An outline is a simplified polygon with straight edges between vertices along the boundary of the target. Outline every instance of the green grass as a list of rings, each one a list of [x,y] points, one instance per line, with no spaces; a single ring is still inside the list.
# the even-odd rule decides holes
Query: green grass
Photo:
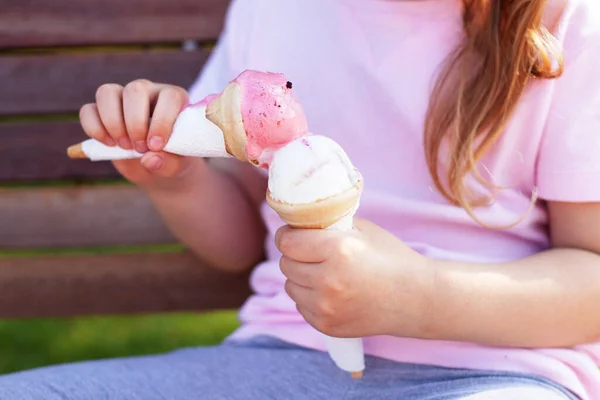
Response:
[[[111,254],[125,254],[148,253],[180,252],[186,249],[182,244],[174,243],[175,244],[141,245],[103,246],[94,246],[74,248],[53,248],[49,249],[45,248],[33,249],[0,250],[0,258],[9,258],[40,256],[63,256]]]
[[[50,365],[79,361],[160,353],[184,347],[213,345],[219,343],[238,326],[236,311],[225,311],[209,313],[182,313],[136,316],[84,317],[65,319],[53,318],[44,319],[0,320],[0,374]],[[176,243],[165,245],[92,247],[57,249],[0,250],[0,257],[21,257],[59,255],[103,254],[147,252],[166,252],[181,251],[184,247]],[[51,182],[4,184],[0,187],[72,186],[72,182]],[[85,184],[128,183],[122,180],[84,182]]]
[[[0,374],[54,364],[85,360],[160,353],[183,347],[215,345],[221,341],[239,325],[234,311],[196,314],[192,313],[163,315],[109,317],[90,317],[67,319],[0,320]]]
[[[160,353],[184,347],[213,345],[218,343],[237,328],[238,323],[236,311],[222,311],[209,313],[180,313],[153,315],[125,316],[104,316],[69,318],[23,319],[0,320],[0,374],[50,365],[87,360]],[[172,245],[95,247],[71,249],[34,249],[7,251],[0,251],[0,257],[24,257],[44,255],[63,255],[150,252],[165,252],[180,251],[183,247],[177,244]]]

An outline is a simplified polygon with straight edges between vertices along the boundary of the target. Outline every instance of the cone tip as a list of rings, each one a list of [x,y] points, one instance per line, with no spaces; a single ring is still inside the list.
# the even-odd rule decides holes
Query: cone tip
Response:
[[[74,159],[84,159],[88,156],[84,153],[83,148],[81,143],[68,147],[67,152],[68,157]]]
[[[363,376],[363,371],[358,371],[356,372],[352,372],[349,374],[353,377],[352,378],[357,380],[362,378]]]

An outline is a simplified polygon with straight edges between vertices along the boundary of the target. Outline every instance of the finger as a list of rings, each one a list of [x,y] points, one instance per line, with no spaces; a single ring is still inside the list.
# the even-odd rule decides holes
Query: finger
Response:
[[[153,151],[161,151],[167,142],[171,134],[175,122],[179,114],[188,102],[188,94],[184,89],[172,86],[169,86],[160,91],[152,117],[149,130],[148,139],[148,147]]]
[[[293,282],[289,280],[287,280],[284,287],[286,292],[291,299],[298,305],[304,308],[313,310],[315,305],[315,293],[312,289],[304,287]]]
[[[323,262],[327,259],[330,252],[327,245],[332,232],[318,229],[294,229],[288,226],[284,226],[277,231],[275,237],[276,246],[283,255],[294,260],[302,262],[313,263]]]
[[[143,166],[149,171],[158,176],[165,177],[176,177],[183,171],[185,159],[183,157],[164,152],[153,152],[149,151],[143,155],[140,161]]]
[[[131,143],[127,135],[126,127],[124,122],[122,104],[122,95],[123,87],[116,84],[106,84],[99,87],[96,93],[96,102],[99,115],[103,125],[112,139],[116,141],[121,148],[126,149],[132,149]]]
[[[282,272],[288,279],[296,284],[309,288],[314,288],[317,280],[321,278],[319,273],[321,264],[313,263],[302,263],[283,256],[280,260],[280,269]]]
[[[109,135],[100,118],[96,104],[90,103],[81,107],[79,115],[81,125],[85,133],[90,137],[108,146],[114,147],[116,144],[115,140]]]
[[[148,151],[147,140],[149,125],[151,103],[155,102],[159,92],[154,87],[153,82],[141,79],[130,82],[123,90],[123,103],[124,119],[128,135],[135,150],[140,153],[144,153]]]

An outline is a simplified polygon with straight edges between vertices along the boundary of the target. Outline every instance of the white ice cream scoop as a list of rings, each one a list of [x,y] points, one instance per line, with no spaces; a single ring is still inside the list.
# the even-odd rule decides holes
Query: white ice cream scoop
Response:
[[[269,170],[269,190],[272,196],[280,201],[297,204],[310,203],[336,195],[350,189],[360,180],[360,176],[344,151],[336,142],[326,137],[317,135],[308,135],[291,142],[274,153]]]

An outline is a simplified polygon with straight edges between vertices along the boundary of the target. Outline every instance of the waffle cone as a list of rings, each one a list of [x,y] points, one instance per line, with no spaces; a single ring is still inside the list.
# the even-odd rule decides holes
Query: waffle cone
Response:
[[[87,156],[83,150],[83,147],[81,143],[79,143],[68,147],[67,152],[68,157],[74,159],[83,159],[87,158]]]
[[[324,229],[334,224],[354,211],[359,201],[363,186],[363,182],[361,178],[354,186],[346,191],[336,195],[310,203],[298,204],[293,204],[280,201],[272,197],[271,193],[267,191],[266,199],[269,206],[276,211],[282,220],[293,228],[312,229]]]
[[[353,379],[357,380],[362,379],[363,375],[364,375],[364,371],[358,371],[356,372],[351,372],[350,374]]]
[[[247,136],[242,119],[241,108],[241,88],[239,84],[235,82],[231,82],[220,95],[207,106],[206,113],[206,118],[219,127],[223,133],[225,141],[226,151],[233,156],[241,161],[249,161],[246,151]]]

